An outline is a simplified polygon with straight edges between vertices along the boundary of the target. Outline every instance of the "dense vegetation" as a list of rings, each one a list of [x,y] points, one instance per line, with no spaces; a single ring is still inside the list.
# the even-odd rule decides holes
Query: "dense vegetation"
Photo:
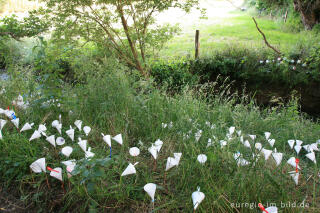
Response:
[[[74,148],[69,158],[63,155],[60,146],[53,146],[44,138],[28,141],[35,130],[21,132],[1,113],[0,119],[8,120],[2,131],[0,163],[0,210],[23,212],[183,212],[193,212],[191,194],[199,187],[206,197],[198,208],[198,212],[259,212],[258,203],[275,203],[279,208],[279,212],[319,212],[319,166],[306,158],[307,150],[302,148],[299,154],[287,144],[289,139],[302,140],[304,145],[320,143],[320,126],[317,120],[311,121],[301,110],[299,95],[292,90],[300,87],[317,88],[320,78],[320,42],[314,39],[319,35],[317,30],[302,32],[301,45],[286,44],[279,56],[268,48],[230,44],[204,53],[196,60],[187,56],[176,58],[172,50],[164,44],[179,30],[175,27],[148,28],[147,34],[139,34],[141,25],[133,25],[126,30],[120,14],[96,14],[107,26],[110,21],[120,21],[122,27],[112,30],[112,36],[98,27],[99,21],[90,19],[94,13],[78,15],[77,24],[70,28],[70,15],[82,11],[75,11],[76,5],[69,1],[47,0],[49,11],[41,10],[35,14],[49,15],[54,23],[65,23],[53,33],[54,37],[50,38],[41,33],[50,26],[49,16],[41,19],[34,17],[20,21],[14,17],[1,19],[0,32],[11,32],[0,35],[1,67],[9,77],[6,81],[0,79],[0,108],[14,110],[21,126],[27,122],[34,123],[34,129],[40,124],[47,124],[47,135],[60,135],[50,124],[61,115],[62,135],[66,140],[66,144]],[[253,97],[260,88],[270,88],[276,85],[282,90],[288,89],[289,100],[278,99],[272,107],[260,108]],[[63,171],[63,184],[50,176],[49,172],[37,174],[30,171],[30,164],[43,156],[50,168],[62,167]],[[88,136],[76,129],[74,142],[65,133],[77,118],[92,129]],[[291,157],[300,158],[299,185],[295,184],[288,172],[296,169],[285,162]],[[148,12],[143,3],[152,2],[165,11],[179,1],[170,1],[170,5],[163,5],[163,1],[137,1],[136,13],[145,18],[140,12]],[[270,24],[276,17],[272,20],[258,19],[262,29],[279,33],[279,39],[287,40],[287,35],[281,34],[283,29]],[[113,135],[122,134],[123,146],[112,142],[112,150],[104,143],[101,133]],[[157,160],[153,160],[147,149],[159,138],[164,142]],[[182,152],[180,164],[165,173],[167,159],[176,152]],[[277,166],[272,155],[268,157],[256,147],[260,142],[264,149],[284,154],[282,162]],[[150,199],[143,189],[144,185],[150,182],[157,183],[155,203],[150,203]],[[78,143],[78,137],[88,140],[88,145],[96,156],[87,159]],[[117,13],[123,6],[128,17],[133,17],[132,9],[126,5],[118,5],[123,1],[98,1],[102,4],[109,3],[118,6]],[[140,162],[136,165],[137,175],[120,176],[129,163]],[[69,174],[61,161],[77,159],[77,167]],[[105,38],[121,37],[117,42],[127,54],[121,56],[115,46]],[[14,103],[19,94],[29,103],[25,110]],[[197,6],[197,1],[187,1],[187,5],[175,5],[180,8],[187,10]],[[140,155],[134,158],[128,153],[129,147],[140,147]],[[239,152],[249,165],[241,166],[235,157]],[[204,165],[197,161],[198,154],[206,154],[208,158]],[[273,147],[264,135],[269,131],[276,142]],[[76,1],[84,7],[90,7],[92,1]],[[159,51],[163,46],[169,54],[165,55]],[[30,20],[37,23],[36,28],[28,24]],[[133,53],[142,47],[137,59]],[[251,147],[244,146],[242,139],[247,140]],[[122,56],[129,58],[132,63],[128,63]],[[90,32],[83,30],[83,26],[90,28]],[[139,69],[137,62],[141,62],[143,69]],[[232,125],[237,130],[230,134]],[[285,29],[293,34],[295,29]],[[246,88],[250,88],[252,93],[247,93]],[[293,207],[288,203],[295,204],[299,207]],[[147,53],[144,60],[142,52]],[[317,161],[319,152],[315,152]]]

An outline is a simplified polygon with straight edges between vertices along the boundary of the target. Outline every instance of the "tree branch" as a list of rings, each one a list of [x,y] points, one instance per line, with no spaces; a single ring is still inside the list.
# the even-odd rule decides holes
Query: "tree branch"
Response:
[[[279,55],[281,55],[281,52],[274,47],[269,44],[267,40],[265,35],[258,26],[258,25],[254,17],[252,17],[252,18],[255,23],[257,29],[263,37],[264,40],[266,45],[274,51]]]

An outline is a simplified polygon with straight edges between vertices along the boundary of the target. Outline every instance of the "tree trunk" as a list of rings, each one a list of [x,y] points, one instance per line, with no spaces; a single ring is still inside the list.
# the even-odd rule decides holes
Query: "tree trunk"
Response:
[[[317,24],[320,23],[320,0],[306,0],[308,1],[302,0],[294,0],[294,9],[300,13],[302,21],[305,27],[305,29],[310,30]]]

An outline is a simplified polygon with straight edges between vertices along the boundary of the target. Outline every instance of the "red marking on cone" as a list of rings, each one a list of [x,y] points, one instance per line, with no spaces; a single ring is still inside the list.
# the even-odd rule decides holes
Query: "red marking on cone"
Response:
[[[297,157],[295,161],[296,163],[296,173],[298,173],[298,169],[299,159]]]
[[[57,173],[58,173],[60,172],[49,167],[46,168],[50,171],[53,171]]]
[[[260,202],[258,205],[261,210],[266,213],[268,213],[268,212]]]

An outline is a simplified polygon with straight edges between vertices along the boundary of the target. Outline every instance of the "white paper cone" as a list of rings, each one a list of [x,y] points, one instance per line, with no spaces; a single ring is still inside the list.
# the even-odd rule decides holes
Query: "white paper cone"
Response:
[[[220,144],[221,149],[222,148],[227,145],[227,141],[223,140],[220,140],[219,142]]]
[[[157,139],[155,142],[155,146],[157,150],[158,154],[159,153],[162,147],[163,143],[160,139]]]
[[[32,124],[26,123],[22,128],[20,131],[21,132],[26,131],[32,129],[32,127],[34,124],[33,122]]]
[[[67,157],[69,157],[73,150],[73,148],[69,146],[65,146],[67,147],[62,148],[61,152],[63,152],[61,153]]]
[[[79,138],[79,140],[78,144],[85,153],[87,150],[87,140],[81,140],[81,138]]]
[[[193,206],[194,210],[196,210],[200,203],[204,200],[205,196],[206,195],[202,192],[200,192],[200,187],[198,187],[197,191],[193,192],[192,194]]]
[[[277,166],[279,166],[281,164],[283,156],[283,153],[279,153],[275,152],[277,153],[272,153],[272,155],[275,161]]]
[[[31,168],[33,172],[37,173],[46,172],[46,167],[45,158],[41,158],[37,160],[30,165],[30,169]]]
[[[240,129],[238,132],[237,130],[237,135],[240,137],[242,133],[242,131]]]
[[[11,120],[11,121],[18,130],[19,126],[19,118],[18,118]]]
[[[140,149],[136,147],[133,147],[129,149],[129,152],[131,156],[135,157],[139,155],[140,153]]]
[[[3,138],[2,131],[0,129],[0,140],[4,139]]]
[[[266,211],[269,213],[278,213],[278,208],[274,206],[272,206],[267,208],[266,207]]]
[[[156,189],[156,184],[152,183],[149,183],[145,185],[144,188],[144,189],[151,198],[154,203],[154,197]]]
[[[302,147],[300,145],[296,145],[295,147],[294,145],[294,148],[297,154],[299,154],[300,151]]]
[[[74,128],[73,130],[71,126],[70,125],[70,129],[66,131],[66,133],[71,140],[74,141]]]
[[[7,122],[6,120],[0,119],[0,129],[1,131]]]
[[[174,157],[176,160],[177,166],[179,164],[182,154],[183,153],[174,153]]]
[[[243,144],[245,147],[250,148],[251,148],[251,146],[248,140],[246,140]]]
[[[166,166],[166,170],[164,171],[167,171],[173,167],[177,165],[177,162],[175,158],[169,157],[168,157]]]
[[[299,171],[298,173],[295,171],[290,172],[291,174],[290,175],[294,181],[296,185],[298,185],[299,175]]]
[[[260,143],[256,143],[255,146],[256,149],[260,151],[261,151],[262,147],[262,144]]]
[[[202,130],[199,130],[199,131],[195,133],[195,138],[196,142],[198,142],[202,135]]]
[[[232,135],[235,131],[235,127],[233,126],[229,128],[229,134]]]
[[[38,128],[38,131],[41,133],[46,131],[47,129],[44,123],[44,125],[42,124],[40,124]]]
[[[53,128],[57,128],[59,125],[59,121],[58,120],[54,120],[51,125],[52,125]]]
[[[199,163],[204,164],[207,160],[207,156],[203,154],[199,154],[201,155],[198,155],[197,159]]]
[[[263,148],[261,151],[264,155],[266,162],[268,160],[272,153],[272,152],[273,151],[269,150]]]
[[[75,125],[79,130],[80,131],[81,131],[82,125],[82,121],[80,120],[76,120],[74,123]]]
[[[91,151],[91,146],[90,148],[89,146],[88,151],[85,152],[85,157],[88,158],[94,157],[95,154],[92,152]]]
[[[60,146],[61,145],[65,144],[65,139],[61,137],[58,137],[56,140],[56,144]]]
[[[268,139],[268,143],[269,143],[271,147],[273,147],[275,143],[275,139]]]
[[[271,133],[270,132],[266,132],[264,133],[265,135],[266,140],[270,140],[269,139],[271,135]]]
[[[313,152],[306,154],[306,157],[312,161],[316,164],[316,162],[315,153]]]
[[[296,140],[288,140],[288,143],[291,149],[293,149],[295,141]]]
[[[254,141],[256,139],[256,135],[249,135],[250,138]]]
[[[135,174],[136,172],[136,171],[135,167],[134,167],[137,163],[134,165],[130,163],[129,164],[126,169],[125,169],[121,175],[122,176],[130,175],[131,174]]]
[[[304,141],[298,140],[296,140],[296,145],[297,145],[301,146],[303,142]]]
[[[123,141],[122,136],[123,135],[120,134],[116,135],[116,136],[112,138],[114,140],[121,145],[123,144]]]
[[[55,147],[56,147],[55,139],[55,135],[52,135],[46,138],[46,139],[49,143]]]
[[[319,151],[318,146],[317,148],[317,143],[312,143],[311,145],[310,143],[309,149],[312,151]]]
[[[56,128],[60,135],[61,135],[62,125],[60,122],[59,124]]]
[[[111,146],[111,136],[109,135],[104,135],[102,132],[101,134],[103,137],[104,143],[105,141],[110,148]]]
[[[84,126],[83,130],[86,135],[87,137],[89,133],[90,133],[91,129],[89,126],[88,126]]]
[[[50,177],[51,176],[61,181],[63,180],[62,177],[62,169],[59,167],[52,169],[56,171],[51,171],[50,173]]]
[[[310,147],[310,145],[304,145],[303,147],[307,152],[311,152]]]
[[[295,168],[296,168],[296,158],[295,157],[291,157],[287,162],[287,163]],[[297,168],[300,169],[299,164]]]
[[[158,152],[155,146],[152,145],[152,146],[148,148],[149,153],[150,152],[154,159],[157,159],[158,153]]]
[[[72,165],[76,165],[76,160],[74,159],[70,160],[60,162],[66,166]]]
[[[40,132],[37,130],[35,130],[35,131],[29,140],[29,141],[33,141],[32,140],[40,138],[41,136]]]

